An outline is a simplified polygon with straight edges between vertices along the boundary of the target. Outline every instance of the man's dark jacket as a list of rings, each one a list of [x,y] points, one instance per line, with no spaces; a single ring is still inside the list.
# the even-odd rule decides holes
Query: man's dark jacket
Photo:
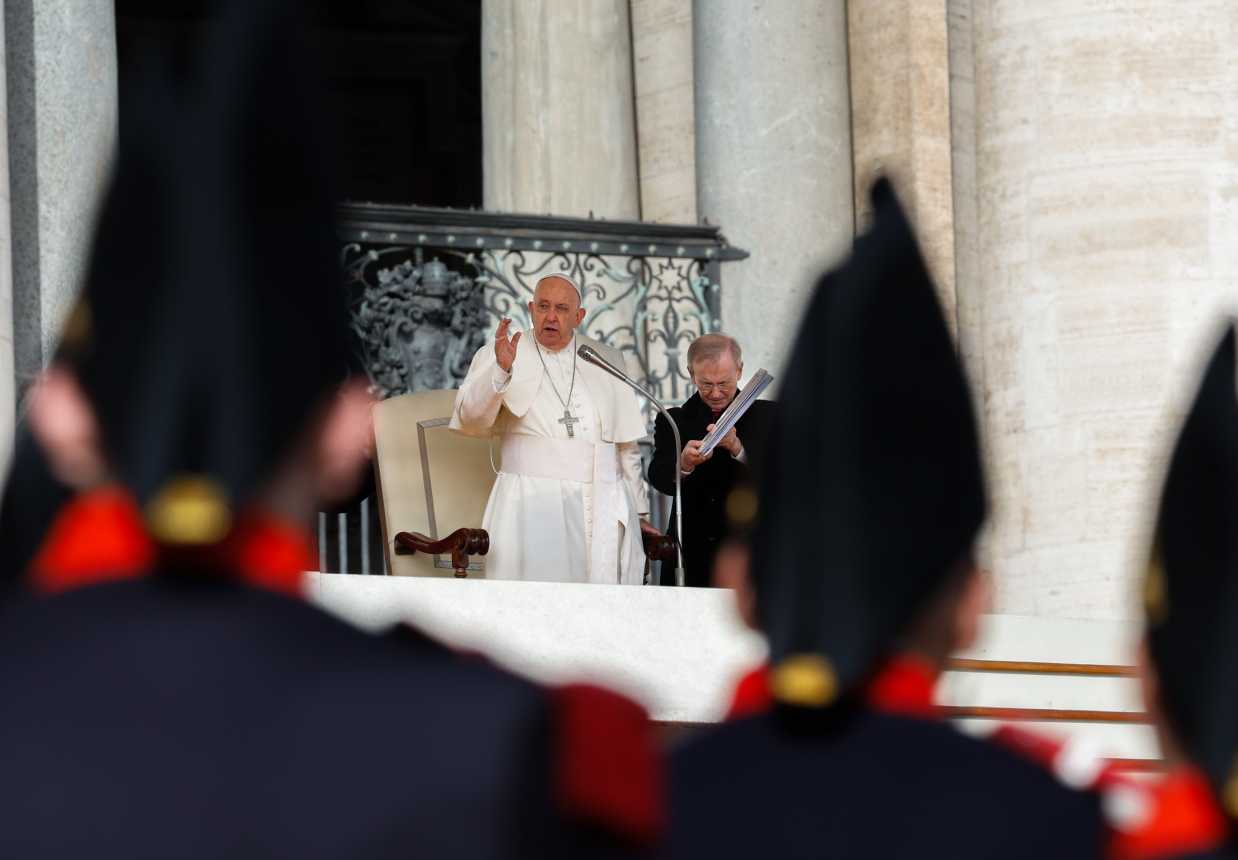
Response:
[[[728,451],[718,447],[710,460],[698,466],[682,480],[685,577],[687,586],[705,587],[711,585],[711,570],[720,540],[725,536],[727,526],[725,508],[728,495],[736,486],[751,482],[755,473],[759,470],[775,409],[775,403],[757,400],[736,424],[736,432],[744,448],[747,464],[736,461]],[[659,492],[673,496],[675,472],[678,462],[672,430],[664,416],[659,415],[655,427],[655,448],[648,472],[648,480]],[[683,405],[669,409],[679,429],[683,444],[705,438],[707,426],[717,419],[698,393],[689,398]],[[661,584],[674,584],[672,564],[662,563]],[[677,534],[673,506],[667,532]]]

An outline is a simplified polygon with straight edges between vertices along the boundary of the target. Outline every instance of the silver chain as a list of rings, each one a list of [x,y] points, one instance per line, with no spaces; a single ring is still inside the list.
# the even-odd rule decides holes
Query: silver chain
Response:
[[[564,408],[565,412],[569,409],[568,402],[573,394],[577,368],[577,363],[578,357],[574,348],[574,334],[571,343],[572,344],[573,362],[571,382],[568,395],[566,400],[560,396],[554,383],[553,379],[550,375],[539,344],[535,337],[535,342],[545,375],[551,385],[556,397]]]

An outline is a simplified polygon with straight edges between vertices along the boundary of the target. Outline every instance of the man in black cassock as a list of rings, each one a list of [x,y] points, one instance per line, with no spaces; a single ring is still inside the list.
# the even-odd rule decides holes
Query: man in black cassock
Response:
[[[706,334],[691,343],[687,356],[689,377],[698,390],[682,406],[670,408],[685,447],[677,456],[673,432],[665,417],[660,414],[656,418],[654,448],[647,479],[659,492],[674,496],[675,470],[680,470],[682,480],[685,580],[686,586],[703,587],[711,585],[711,572],[720,541],[725,537],[728,501],[737,487],[750,485],[759,469],[775,408],[771,401],[756,400],[736,425],[707,457],[700,454],[701,443],[721,414],[739,394],[743,365],[741,348],[733,338],[722,334]],[[674,585],[674,563],[662,562],[660,584]],[[677,521],[673,505],[667,533],[677,534]]]
[[[316,509],[355,490],[371,405],[360,380],[340,385],[348,364],[347,317],[334,237],[328,152],[319,123],[323,95],[312,84],[312,54],[301,45],[300,0],[238,0],[228,5],[181,77],[152,59],[126,99],[115,176],[98,225],[84,291],[66,326],[57,356],[33,393],[26,420],[46,459],[20,460],[11,480],[56,481],[71,490],[14,589],[0,604],[0,857],[270,857],[335,858],[627,856],[655,836],[662,811],[656,769],[640,707],[605,691],[584,687],[545,689],[476,658],[462,656],[408,627],[371,636],[302,600],[303,572],[315,562],[308,526]]]

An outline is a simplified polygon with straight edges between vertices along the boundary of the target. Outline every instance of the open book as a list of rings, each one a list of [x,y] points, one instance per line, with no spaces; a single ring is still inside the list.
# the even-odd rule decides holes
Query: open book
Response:
[[[715,429],[706,436],[702,443],[700,450],[701,455],[708,455],[734,426],[772,381],[773,377],[762,368],[756,372],[715,423]]]

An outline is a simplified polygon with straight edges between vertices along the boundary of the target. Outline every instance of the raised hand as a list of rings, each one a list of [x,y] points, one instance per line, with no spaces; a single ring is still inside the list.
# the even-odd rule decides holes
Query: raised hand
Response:
[[[518,331],[509,339],[507,334],[511,323],[510,318],[503,318],[496,334],[495,345],[496,362],[506,372],[510,372],[517,352],[517,345],[523,333]]]

